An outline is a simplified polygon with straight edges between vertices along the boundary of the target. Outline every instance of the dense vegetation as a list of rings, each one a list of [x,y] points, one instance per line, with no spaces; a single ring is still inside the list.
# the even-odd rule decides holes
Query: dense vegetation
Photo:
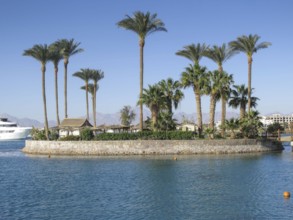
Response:
[[[142,131],[144,132],[128,133],[106,133],[98,134],[95,138],[95,140],[192,140],[196,138],[195,134],[194,132],[182,131],[158,131],[154,132],[150,131]]]

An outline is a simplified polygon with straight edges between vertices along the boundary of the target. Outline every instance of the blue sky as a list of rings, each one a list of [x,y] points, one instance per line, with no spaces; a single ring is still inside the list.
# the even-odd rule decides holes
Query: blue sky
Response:
[[[100,83],[100,89],[97,94],[97,112],[106,113],[116,113],[125,105],[135,106],[138,98],[139,88],[139,56],[138,37],[133,33],[117,27],[116,23],[120,20],[138,10],[145,12],[157,13],[159,18],[164,21],[168,32],[160,32],[152,34],[146,39],[145,52],[145,72],[144,85],[152,84],[169,77],[178,80],[182,71],[190,62],[186,59],[175,55],[176,51],[191,43],[205,43],[211,45],[219,45],[235,40],[239,35],[257,34],[261,37],[260,41],[271,41],[272,46],[255,54],[252,70],[252,87],[255,88],[254,95],[260,98],[257,109],[263,114],[274,112],[293,113],[293,104],[291,96],[293,92],[292,56],[293,46],[292,41],[293,1],[289,0],[182,0],[136,0],[85,0],[81,1],[73,0],[52,0],[48,1],[30,0],[23,1],[15,0],[0,0],[0,39],[0,78],[1,82],[0,91],[1,102],[0,113],[6,113],[19,117],[28,117],[43,121],[43,109],[41,91],[41,77],[40,64],[32,58],[22,56],[23,51],[37,44],[49,44],[60,38],[72,38],[81,43],[84,52],[70,58],[68,84],[68,109],[69,117],[77,117],[85,115],[85,93],[79,88],[84,84],[80,79],[72,77],[73,73],[83,68],[92,68],[104,70],[105,77]],[[237,54],[224,64],[224,70],[233,75],[236,84],[247,84],[247,59],[245,54]],[[46,86],[48,113],[49,120],[55,120],[54,77],[52,64],[48,62],[46,76]],[[177,112],[195,113],[195,100],[191,89],[185,89],[185,98],[181,103]],[[63,78],[63,63],[59,63],[59,71],[60,117],[64,119]],[[209,70],[217,69],[217,65],[203,57],[201,64],[206,65]],[[203,97],[203,112],[209,112],[209,97]],[[216,110],[220,110],[219,103]],[[228,111],[239,111],[228,109]]]

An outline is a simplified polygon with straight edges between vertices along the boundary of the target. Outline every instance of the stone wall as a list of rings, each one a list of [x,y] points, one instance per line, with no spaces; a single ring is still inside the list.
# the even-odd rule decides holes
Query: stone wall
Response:
[[[154,140],[108,141],[42,141],[26,140],[25,147],[21,150],[25,153],[32,154],[55,155],[150,155],[154,154],[161,155],[190,154],[214,154],[237,153],[267,152],[270,151],[280,151],[284,149],[281,144],[267,140],[268,141],[263,141],[252,139],[236,139],[234,140]]]

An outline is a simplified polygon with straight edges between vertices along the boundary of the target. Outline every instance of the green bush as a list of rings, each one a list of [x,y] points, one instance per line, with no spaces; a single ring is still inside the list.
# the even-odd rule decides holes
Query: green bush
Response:
[[[85,128],[80,131],[80,136],[81,140],[83,140],[88,141],[93,139],[94,137],[93,131],[89,128]]]
[[[241,131],[241,132],[245,138],[249,138],[252,139],[258,137],[258,129],[256,125],[253,124],[250,124],[242,126]]]
[[[50,133],[49,137],[50,135],[50,140],[58,140],[59,136],[59,134],[57,130],[52,130],[51,129]]]
[[[69,135],[68,136],[62,137],[58,140],[63,141],[79,141],[80,139],[80,137],[79,136]]]
[[[102,134],[97,134],[94,139],[95,140],[134,140],[138,139],[136,133],[100,133]]]
[[[103,133],[96,135],[95,140],[191,140],[195,139],[195,135],[193,132],[183,131],[159,131],[155,132],[149,131],[142,131],[144,132],[130,133]]]
[[[47,140],[45,133],[45,130],[40,130],[38,129],[34,128],[31,130],[31,134],[32,140]]]

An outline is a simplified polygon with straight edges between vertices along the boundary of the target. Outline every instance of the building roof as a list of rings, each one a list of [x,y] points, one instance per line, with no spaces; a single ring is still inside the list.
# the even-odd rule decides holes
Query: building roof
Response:
[[[87,119],[79,118],[67,118],[63,120],[59,126],[61,128],[65,128],[72,127],[76,128],[87,127],[93,127]]]

